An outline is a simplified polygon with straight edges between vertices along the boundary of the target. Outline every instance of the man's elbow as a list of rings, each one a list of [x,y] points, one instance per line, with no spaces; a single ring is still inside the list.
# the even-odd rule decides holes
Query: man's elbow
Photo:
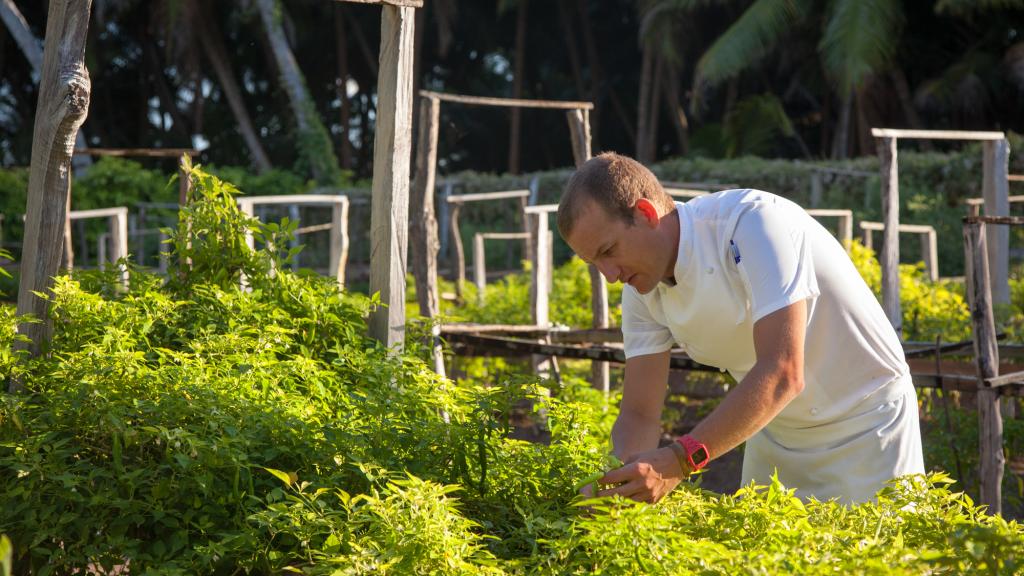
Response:
[[[784,367],[779,371],[776,389],[776,398],[784,404],[787,404],[799,395],[804,390],[805,384],[802,367],[793,366],[795,367]]]

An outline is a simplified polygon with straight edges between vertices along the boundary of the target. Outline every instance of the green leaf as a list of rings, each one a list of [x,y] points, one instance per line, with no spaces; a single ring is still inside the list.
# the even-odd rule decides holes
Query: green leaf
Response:
[[[289,486],[294,482],[294,475],[286,473],[282,471],[270,468],[264,467],[264,471],[265,470],[270,473]]]

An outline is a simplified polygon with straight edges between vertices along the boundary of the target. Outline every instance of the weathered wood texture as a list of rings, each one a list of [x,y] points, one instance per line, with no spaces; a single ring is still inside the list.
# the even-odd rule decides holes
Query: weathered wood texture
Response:
[[[979,417],[980,483],[980,501],[989,507],[989,513],[1001,514],[1001,484],[1004,468],[1002,428],[1002,419],[999,407],[999,390],[985,387],[982,381],[998,376],[999,360],[993,312],[988,266],[986,224],[982,222],[969,222],[964,224],[965,258],[968,302],[970,307],[978,383],[977,401]]]
[[[421,90],[419,94],[425,97],[435,98],[441,101],[466,104],[491,106],[525,108],[575,110],[591,110],[595,107],[592,102],[570,101],[559,101],[524,99],[486,97],[462,95]]]
[[[984,212],[986,216],[1009,216],[1009,197],[1008,168],[1009,146],[1006,138],[983,143],[983,173],[982,196],[984,200]],[[993,302],[1000,304],[1010,303],[1008,276],[1009,229],[1005,226],[987,226],[987,240],[990,276]]]
[[[881,195],[883,222],[886,227],[883,233],[883,245],[879,258],[881,266],[882,286],[882,299],[883,309],[895,329],[898,336],[902,339],[902,316],[899,295],[899,277],[898,273],[899,251],[898,235],[899,205],[897,144],[896,137],[885,137],[878,144],[877,149],[879,154],[881,178]]]
[[[428,319],[436,318],[440,312],[437,270],[437,259],[440,247],[434,204],[434,195],[439,127],[440,102],[433,98],[421,98],[420,103],[418,144],[416,150],[416,170],[410,198],[410,236],[413,273],[420,315]]]
[[[79,128],[87,116],[90,92],[90,79],[83,61],[91,4],[91,0],[51,0],[49,6],[37,111],[34,125],[22,261],[17,312],[19,316],[29,314],[44,321],[40,323],[22,323],[17,330],[30,341],[14,343],[17,349],[27,348],[33,355],[38,354],[44,341],[49,338],[51,330],[47,302],[34,293],[48,293],[60,265],[70,189],[72,148]],[[12,391],[20,385],[12,381]]]
[[[872,128],[871,132],[873,137],[887,139],[903,138],[908,139],[929,139],[989,141],[1005,139],[1005,133],[994,131],[967,131],[945,130],[918,130],[900,129]]]
[[[413,8],[387,5],[382,8],[381,47],[379,65],[377,119],[375,135],[371,215],[371,260],[370,293],[379,292],[382,306],[372,313],[370,319],[370,334],[390,348],[403,346],[405,330],[405,282],[408,232],[408,201],[413,90],[413,51],[415,12]]]

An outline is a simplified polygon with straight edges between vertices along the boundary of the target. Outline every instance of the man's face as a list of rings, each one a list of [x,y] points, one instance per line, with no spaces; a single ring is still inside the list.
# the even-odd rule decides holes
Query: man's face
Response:
[[[595,265],[610,283],[621,281],[634,287],[638,292],[645,294],[653,290],[663,278],[669,266],[668,260],[671,247],[666,247],[657,232],[659,218],[650,218],[638,209],[634,209],[634,222],[631,226],[620,218],[611,215],[593,202],[588,201],[574,227],[567,242],[577,255],[587,262]]]

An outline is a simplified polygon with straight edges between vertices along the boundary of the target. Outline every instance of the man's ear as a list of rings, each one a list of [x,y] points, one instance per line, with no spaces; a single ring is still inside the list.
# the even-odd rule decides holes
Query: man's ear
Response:
[[[642,197],[637,202],[633,208],[636,213],[635,217],[650,225],[657,225],[660,219],[658,214],[657,209],[651,201]]]

